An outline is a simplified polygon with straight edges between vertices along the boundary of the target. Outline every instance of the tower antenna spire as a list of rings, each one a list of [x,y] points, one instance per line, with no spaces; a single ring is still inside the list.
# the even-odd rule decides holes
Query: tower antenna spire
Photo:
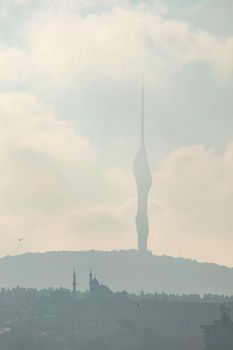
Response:
[[[142,78],[141,89],[141,145],[143,148],[145,144],[144,127],[144,118],[145,120],[144,115],[144,81]]]

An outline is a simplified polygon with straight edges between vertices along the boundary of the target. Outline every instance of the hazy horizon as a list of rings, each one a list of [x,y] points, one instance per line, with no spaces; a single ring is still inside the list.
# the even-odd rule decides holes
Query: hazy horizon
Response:
[[[140,88],[142,74],[145,82],[145,126],[146,144],[153,180],[153,184],[149,198],[149,215],[150,231],[148,247],[154,254],[175,256],[233,266],[232,248],[233,244],[233,98],[233,23],[232,19],[233,5],[232,0],[188,0],[150,0],[146,1],[126,0],[37,0],[3,0],[0,5],[0,173],[0,231],[1,243],[0,256],[15,255],[30,251],[81,250],[117,250],[137,249],[137,236],[135,224],[136,206],[136,187],[133,175],[133,161],[140,144]]]

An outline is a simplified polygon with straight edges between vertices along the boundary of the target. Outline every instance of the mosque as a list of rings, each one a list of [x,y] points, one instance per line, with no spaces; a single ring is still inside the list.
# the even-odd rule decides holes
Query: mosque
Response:
[[[92,296],[108,296],[113,294],[109,287],[100,283],[96,276],[93,277],[92,269],[90,269],[89,278],[89,294]],[[72,293],[73,299],[76,299],[77,289],[77,280],[75,268],[73,274],[72,289]]]

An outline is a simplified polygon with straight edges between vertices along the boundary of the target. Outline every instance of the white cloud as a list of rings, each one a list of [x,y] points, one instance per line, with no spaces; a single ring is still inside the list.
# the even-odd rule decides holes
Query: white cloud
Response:
[[[107,249],[135,247],[137,239],[134,222],[136,206],[135,189],[132,174],[111,165],[101,159],[87,138],[80,135],[72,124],[58,119],[52,108],[47,106],[31,93],[9,93],[0,93],[0,207],[1,211],[0,226],[2,243],[1,254],[20,252],[24,250],[83,249],[97,248]],[[186,23],[173,20],[163,16],[164,7],[137,6],[127,1],[66,1],[45,1],[45,6],[31,11],[30,24],[26,15],[20,30],[20,42],[13,46],[1,37],[0,52],[0,88],[8,91],[15,90],[19,84],[31,91],[40,89],[41,95],[48,87],[54,95],[56,89],[64,90],[74,83],[82,86],[84,80],[91,82],[107,79],[125,82],[140,78],[143,71],[147,80],[155,86],[171,80],[189,63],[206,62],[211,66],[218,81],[231,81],[233,69],[233,37],[222,41],[205,32],[195,31]],[[233,205],[233,145],[229,144],[223,154],[218,154],[213,150],[203,146],[186,147],[175,150],[163,161],[154,173],[154,187],[150,198],[151,226],[150,247],[155,252],[186,256],[232,264],[231,252],[233,223],[231,209]],[[1,13],[10,16],[11,12],[23,5],[32,5],[33,1],[14,0],[2,3]],[[17,238],[19,234],[26,237],[23,248],[18,245]],[[119,157],[119,148],[114,156]]]
[[[69,161],[74,162],[74,158],[78,165],[80,160],[87,162],[95,158],[95,153],[87,140],[83,137],[77,136],[71,124],[65,121],[60,121],[55,118],[52,111],[42,103],[33,95],[24,93],[0,93],[0,106],[1,114],[0,118],[1,126],[1,140],[6,148],[14,152],[19,153],[25,151],[29,151],[46,156],[59,161],[62,160],[66,165]]]
[[[61,249],[90,248],[94,246],[106,249],[116,246],[120,248],[123,241],[128,242],[129,238],[128,232],[124,233],[128,226],[127,207],[127,194],[121,195],[124,201],[120,201],[118,191],[128,190],[124,180],[128,180],[124,173],[116,169],[106,170],[98,161],[98,154],[85,137],[78,135],[72,124],[60,120],[55,117],[53,110],[44,104],[31,94],[21,93],[0,93],[0,170],[1,174],[0,189],[0,206],[1,212],[0,225],[1,239],[3,243],[1,247],[1,255],[12,254],[29,250],[40,251]],[[21,246],[18,241],[19,236],[26,237],[24,242]]]
[[[62,85],[87,78],[94,79],[106,77],[118,80],[129,80],[138,78],[143,71],[148,81],[160,83],[178,72],[187,64],[200,61],[207,62],[215,69],[221,79],[229,79],[232,75],[233,68],[232,63],[233,48],[231,39],[221,42],[209,34],[202,32],[192,32],[187,24],[162,17],[159,13],[146,6],[129,6],[115,6],[111,10],[99,13],[91,13],[85,16],[78,12],[54,12],[44,13],[34,17],[28,29],[29,41],[29,47],[38,76],[48,78],[50,83]]]
[[[31,59],[30,55],[25,52],[22,48],[18,47],[8,47],[0,44],[0,87],[9,86],[13,85],[14,86],[19,83],[23,83],[31,79],[32,75],[31,63]]]
[[[86,80],[96,80],[105,78],[117,80],[130,81],[137,79],[144,73],[146,79],[154,84],[162,84],[181,71],[185,65],[195,62],[207,62],[212,66],[217,78],[221,81],[226,81],[232,77],[233,67],[233,38],[222,41],[207,33],[194,31],[186,23],[164,17],[159,1],[154,6],[144,4],[134,5],[128,1],[116,4],[114,0],[109,7],[103,1],[86,3],[71,1],[46,1],[44,6],[40,6],[31,12],[31,21],[26,17],[19,29],[20,33],[21,45],[12,47],[2,42],[0,49],[0,67],[1,85],[6,84],[10,86],[18,82],[34,82],[34,87],[42,86],[46,90],[48,83],[50,87],[63,89],[73,82],[80,84]],[[18,5],[14,2],[3,4],[2,8],[6,8]],[[101,8],[101,4],[105,10],[97,12],[95,8]],[[87,6],[86,12],[81,10],[83,6]]]
[[[79,172],[82,176],[83,182],[77,186],[81,191],[84,184],[85,176],[85,170],[96,164],[96,153],[86,138],[77,135],[72,125],[67,122],[57,120],[54,116],[51,110],[37,100],[33,95],[22,93],[2,93],[0,96],[0,141],[1,145],[0,158],[1,180],[0,184],[1,194],[1,207],[4,207],[4,200],[12,207],[18,208],[34,206],[56,206],[56,201],[65,201],[66,195],[65,189],[69,190],[69,180],[71,173],[75,175]]]
[[[1,93],[0,98],[1,149],[0,156],[0,201],[1,215],[0,224],[2,245],[1,254],[12,254],[29,250],[40,251],[62,249],[115,249],[136,247],[137,238],[134,220],[136,209],[136,189],[132,174],[127,171],[113,167],[109,168],[99,162],[98,156],[87,139],[78,135],[70,123],[58,120],[54,115],[53,111],[32,95],[21,93]],[[154,172],[153,179],[153,189],[150,195],[150,247],[155,253],[186,256],[202,260],[216,261],[221,263],[232,264],[230,248],[233,243],[232,229],[233,222],[231,209],[233,205],[233,143],[229,143],[222,154],[203,146],[184,147],[175,150],[165,158]],[[24,245],[19,245],[17,239],[19,235],[25,237]]]
[[[228,144],[224,154],[219,154],[214,151],[203,146],[198,146],[186,147],[173,151],[161,164],[154,176],[154,189],[152,197],[152,228],[151,245],[156,252],[156,245],[160,253],[165,252],[172,255],[190,256],[197,259],[223,262],[230,265],[232,262],[229,245],[233,245],[233,236],[232,232],[233,222],[232,210],[233,206],[233,144]]]

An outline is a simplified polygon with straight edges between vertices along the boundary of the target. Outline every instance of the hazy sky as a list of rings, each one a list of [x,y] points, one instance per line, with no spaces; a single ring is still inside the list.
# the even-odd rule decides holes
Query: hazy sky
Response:
[[[148,1],[120,0],[0,0],[0,220],[1,256],[29,251],[99,249],[127,249],[136,247],[137,239],[134,221],[136,210],[136,189],[132,172],[132,165],[139,143],[140,97],[140,81],[143,73],[145,81],[146,126],[147,148],[153,175],[153,186],[150,196],[150,232],[149,247],[155,254],[181,256],[204,261],[210,261],[233,266],[233,6],[232,0],[153,0]],[[18,237],[26,237],[22,243],[18,243]]]

